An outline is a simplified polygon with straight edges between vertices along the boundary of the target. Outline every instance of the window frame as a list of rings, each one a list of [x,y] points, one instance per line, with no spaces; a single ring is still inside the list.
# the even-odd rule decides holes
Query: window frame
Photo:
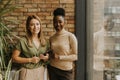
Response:
[[[78,40],[78,60],[76,62],[76,73],[75,77],[76,79],[74,80],[87,80],[86,69],[87,71],[86,62],[87,48],[86,44],[87,46],[87,40],[86,25],[86,15],[87,17],[86,12],[86,2],[88,1],[84,0],[76,0],[75,5],[76,5],[75,10],[75,14],[76,12],[75,17],[75,22],[76,20],[75,27],[75,34]]]

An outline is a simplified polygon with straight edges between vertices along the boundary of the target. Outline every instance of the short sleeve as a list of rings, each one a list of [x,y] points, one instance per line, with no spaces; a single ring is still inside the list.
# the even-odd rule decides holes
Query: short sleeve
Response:
[[[16,49],[20,51],[21,51],[21,40],[19,39],[15,46],[15,50]]]

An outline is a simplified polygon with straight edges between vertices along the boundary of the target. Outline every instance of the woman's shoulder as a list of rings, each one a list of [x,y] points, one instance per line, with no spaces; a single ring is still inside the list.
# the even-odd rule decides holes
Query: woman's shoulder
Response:
[[[67,34],[69,38],[70,41],[74,41],[77,42],[77,38],[74,33],[70,32],[67,32]]]
[[[27,41],[27,38],[25,37],[20,37],[18,41],[22,43]]]
[[[72,38],[73,37],[75,37],[75,34],[71,32],[68,32],[67,30],[67,35]]]

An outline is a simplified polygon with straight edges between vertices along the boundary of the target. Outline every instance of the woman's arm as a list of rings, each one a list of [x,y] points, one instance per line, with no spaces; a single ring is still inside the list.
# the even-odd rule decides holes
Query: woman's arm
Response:
[[[59,55],[55,54],[55,58],[57,59],[70,61],[74,61],[78,59],[78,43],[76,38],[73,34],[69,36],[69,41],[70,45],[69,43],[70,47],[70,54],[68,55]]]
[[[12,56],[13,63],[14,62],[19,63],[31,63],[29,62],[34,63],[38,63],[40,60],[40,58],[35,56],[35,57],[30,58],[26,58],[20,57],[20,53],[22,53],[18,50],[14,50]]]

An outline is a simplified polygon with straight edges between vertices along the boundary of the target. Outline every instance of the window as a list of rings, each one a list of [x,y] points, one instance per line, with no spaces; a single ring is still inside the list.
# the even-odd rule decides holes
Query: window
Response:
[[[88,1],[87,5],[89,9],[87,11],[87,44],[87,64],[88,80],[120,80],[120,0],[93,0],[91,1],[92,2]]]

